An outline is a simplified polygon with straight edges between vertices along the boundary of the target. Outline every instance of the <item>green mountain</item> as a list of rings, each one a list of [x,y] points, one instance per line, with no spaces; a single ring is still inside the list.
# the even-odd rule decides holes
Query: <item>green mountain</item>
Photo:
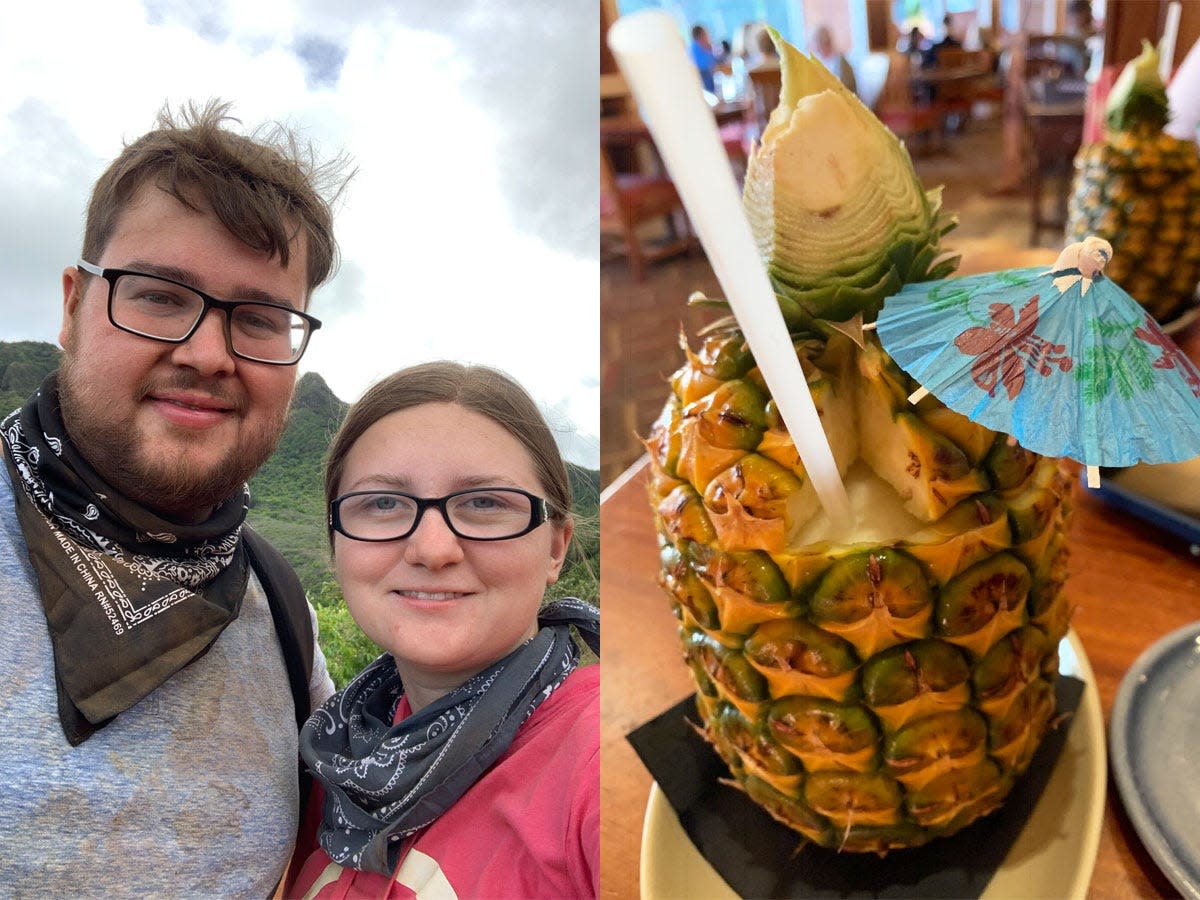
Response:
[[[58,347],[49,343],[36,341],[0,342],[0,419],[24,403],[50,372],[57,368],[61,352]]]
[[[272,541],[295,567],[306,589],[315,602],[331,593],[321,585],[332,578],[325,527],[322,475],[323,458],[348,405],[335,396],[319,373],[308,372],[298,382],[288,426],[276,452],[250,481],[252,499],[248,522]],[[576,562],[564,576],[557,592],[573,592],[597,601],[598,591],[595,579],[599,552],[598,521],[599,471],[569,465],[577,521]],[[32,341],[0,342],[0,417],[21,405],[58,364],[61,352],[54,344]]]
[[[291,563],[310,594],[324,581],[332,577],[326,534],[322,470],[324,456],[348,405],[336,397],[318,373],[304,373],[298,382],[288,425],[276,451],[250,481],[251,505],[248,522],[271,541]]]

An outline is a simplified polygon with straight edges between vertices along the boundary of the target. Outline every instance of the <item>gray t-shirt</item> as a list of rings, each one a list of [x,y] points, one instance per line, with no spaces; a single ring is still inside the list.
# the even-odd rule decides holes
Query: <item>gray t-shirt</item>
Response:
[[[297,826],[297,735],[288,680],[265,594],[253,572],[239,617],[224,630],[209,652],[75,749],[66,742],[58,718],[52,650],[32,568],[17,519],[7,469],[0,463],[0,764],[0,897],[269,897],[288,861]],[[314,705],[333,692],[319,647],[313,671]]]

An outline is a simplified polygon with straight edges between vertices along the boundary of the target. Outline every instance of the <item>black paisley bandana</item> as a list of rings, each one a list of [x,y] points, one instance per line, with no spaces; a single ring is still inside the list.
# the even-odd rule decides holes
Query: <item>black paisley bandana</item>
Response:
[[[436,702],[393,726],[395,711],[404,689],[391,655],[383,654],[311,716],[300,735],[301,756],[326,790],[319,842],[332,859],[342,865],[389,875],[397,865],[402,838],[430,824],[464,794],[510,745],[519,727],[577,665],[579,650],[568,628],[573,624],[595,652],[599,649],[599,610],[579,599],[567,598],[547,604],[538,614],[539,632],[529,641]]]
[[[51,375],[29,402],[0,422],[7,466],[13,481],[18,518],[34,568],[54,650],[60,720],[70,744],[77,745],[204,653],[239,612],[249,570],[239,539],[249,496],[245,490],[219,506],[205,523],[190,527],[171,522],[118,494],[93,470],[73,446],[62,424],[55,373]]]

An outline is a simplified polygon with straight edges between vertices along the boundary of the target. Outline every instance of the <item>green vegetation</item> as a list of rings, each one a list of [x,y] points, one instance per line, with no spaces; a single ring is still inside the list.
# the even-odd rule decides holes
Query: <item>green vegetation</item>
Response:
[[[302,376],[298,383],[287,428],[275,453],[250,480],[251,504],[247,521],[274,544],[293,566],[311,599],[317,594],[323,582],[331,578],[324,503],[322,469],[325,453],[348,406],[334,395],[320,375],[310,372]]]
[[[350,679],[381,654],[382,650],[367,638],[359,629],[343,601],[336,582],[332,580],[324,581],[316,592],[308,592],[317,614],[320,646],[326,657],[327,666],[334,683],[339,689],[347,684]]]
[[[295,569],[317,613],[321,645],[338,688],[382,651],[360,633],[347,611],[331,569],[326,528],[322,473],[324,456],[348,405],[336,397],[319,374],[308,372],[298,382],[288,426],[276,452],[250,481],[251,505],[247,521],[274,544]],[[548,599],[574,595],[598,604],[599,598],[599,472],[568,464],[574,499],[575,539],[561,579],[547,594]],[[0,418],[23,403],[58,364],[60,352],[52,343],[26,341],[0,343]]]
[[[57,368],[61,351],[55,345],[38,341],[0,342],[0,419],[24,404],[30,395],[37,389],[48,374]]]

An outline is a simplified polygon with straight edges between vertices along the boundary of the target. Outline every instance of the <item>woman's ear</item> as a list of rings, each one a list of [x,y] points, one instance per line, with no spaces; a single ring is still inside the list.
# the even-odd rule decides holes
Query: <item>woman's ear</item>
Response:
[[[551,585],[557,582],[561,571],[574,529],[574,520],[569,514],[561,524],[552,521],[552,539],[550,551],[550,560],[547,575],[547,584]]]

